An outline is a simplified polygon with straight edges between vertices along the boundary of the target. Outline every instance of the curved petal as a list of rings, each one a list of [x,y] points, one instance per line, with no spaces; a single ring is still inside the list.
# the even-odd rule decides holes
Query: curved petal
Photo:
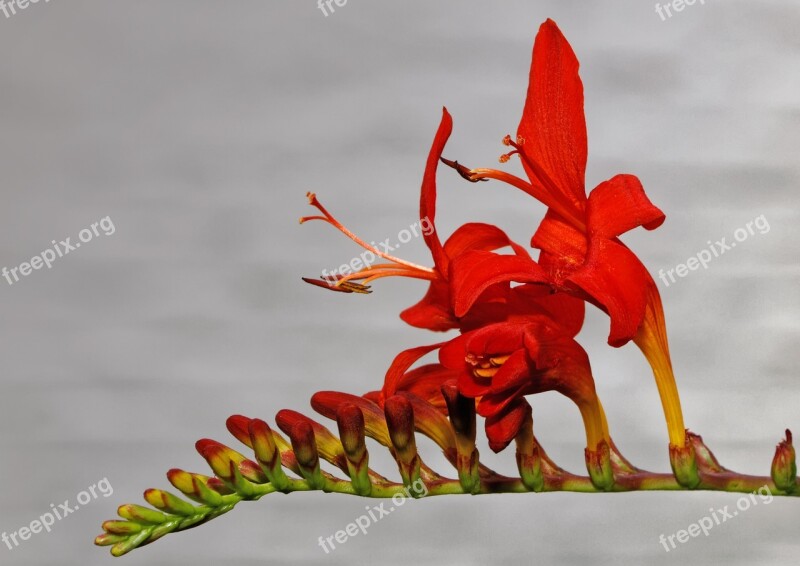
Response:
[[[454,259],[466,252],[474,250],[492,251],[509,246],[514,250],[515,254],[526,257],[530,257],[526,249],[513,242],[504,231],[494,225],[474,222],[461,225],[448,239],[444,245],[444,250],[450,259]]]
[[[649,273],[634,253],[617,240],[598,238],[592,240],[589,253],[585,265],[570,276],[567,280],[578,286],[597,304],[607,312],[611,320],[611,326],[608,342],[611,346],[620,347],[632,339],[636,334],[643,321],[650,287],[655,285]]]
[[[566,336],[572,337],[576,336],[582,328],[585,316],[585,303],[582,299],[574,297],[566,293],[553,293],[549,286],[534,284],[524,284],[511,289],[509,301],[510,322],[523,321],[532,321],[544,316],[560,326]]]
[[[399,383],[410,367],[426,354],[441,347],[445,343],[439,343],[431,345],[422,346],[402,351],[395,357],[386,374],[383,388],[384,398],[388,398],[396,392]]]
[[[539,166],[554,184],[564,198],[577,209],[582,210],[586,200],[585,189],[585,169],[587,157],[587,137],[584,113],[583,87],[579,74],[579,63],[571,47],[555,23],[548,19],[540,28],[534,44],[527,96],[521,121],[518,128],[518,135],[524,139],[520,149],[524,155],[523,164],[529,177],[533,180],[542,177],[530,168],[528,161]]]
[[[486,419],[485,429],[490,448],[495,452],[501,452],[515,438],[524,422],[531,409],[530,405],[523,398],[519,398],[507,406],[505,410],[498,414]]]
[[[453,303],[455,315],[460,318],[466,314],[481,294],[488,288],[497,283],[514,281],[520,283],[546,283],[549,279],[542,268],[532,259],[518,256],[506,255],[499,255],[491,252],[479,251],[471,251],[463,254],[453,261],[450,275],[453,295],[451,299]]]
[[[442,118],[436,134],[428,157],[421,187],[420,204],[420,219],[428,219],[431,225],[435,227],[436,201],[436,175],[440,158],[446,143],[452,131],[452,118],[447,110],[443,108]],[[444,251],[436,230],[423,232],[423,237],[432,254],[435,266],[439,269],[441,273],[446,274],[448,267],[448,259]]]
[[[518,350],[509,356],[491,380],[490,393],[494,395],[503,393],[509,390],[517,389],[525,385],[530,381],[532,368],[529,363],[526,350]]]
[[[511,315],[509,304],[509,297],[511,290],[510,284],[506,282],[493,285],[486,289],[466,314],[458,320],[461,332],[464,333],[481,328],[488,325],[508,320]]]
[[[652,230],[660,226],[665,220],[665,214],[650,202],[639,179],[633,175],[621,174],[603,182],[594,189],[589,196],[587,208],[588,224],[587,228],[591,237],[613,238],[641,225],[648,230]]]
[[[412,326],[435,331],[444,331],[464,326],[453,314],[449,283],[443,278],[432,281],[426,294],[421,301],[401,313],[401,319]],[[518,256],[530,258],[527,250],[509,239],[505,233],[495,226],[483,223],[467,223],[458,228],[448,239],[443,247],[445,255],[451,260],[460,256],[469,251],[489,251],[510,246]],[[505,298],[505,290],[498,289],[492,297],[485,296],[481,302],[488,303],[466,322],[466,326],[471,327],[481,326],[487,321],[496,321],[506,317],[505,307],[499,307]]]
[[[396,388],[398,392],[408,392],[413,394],[440,409],[445,408],[446,404],[441,392],[441,388],[444,383],[457,379],[462,372],[446,368],[440,364],[427,364],[406,372],[400,380]]]
[[[527,325],[523,323],[507,323],[503,322],[486,326],[480,329],[471,332],[463,336],[467,338],[465,346],[466,353],[475,356],[491,357],[511,354],[524,347],[524,331]]]
[[[462,334],[452,339],[441,347],[438,354],[440,363],[445,367],[449,369],[466,371],[468,365],[466,362],[466,345],[469,339],[469,334]]]
[[[460,394],[469,398],[479,398],[486,394],[489,388],[491,382],[489,378],[482,378],[475,376],[471,371],[464,371],[458,376],[457,387]]]
[[[452,311],[449,286],[446,281],[438,279],[432,281],[424,297],[416,304],[402,311],[399,317],[405,322],[413,327],[436,331],[445,331],[459,327],[459,325]]]
[[[587,237],[580,231],[576,229],[558,214],[549,209],[531,240],[531,245],[541,250],[544,255],[540,255],[540,263],[543,267],[547,264],[547,271],[552,274],[555,280],[559,281],[584,263],[588,249]]]

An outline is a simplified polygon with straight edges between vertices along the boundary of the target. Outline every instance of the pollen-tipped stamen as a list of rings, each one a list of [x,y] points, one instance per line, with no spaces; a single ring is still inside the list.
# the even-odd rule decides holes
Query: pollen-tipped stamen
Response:
[[[530,195],[558,213],[581,231],[585,231],[585,223],[575,205],[564,196],[555,183],[541,166],[530,160],[521,149],[524,139],[519,136],[515,143],[508,134],[503,140],[503,145],[510,146],[514,149],[500,157],[499,161],[506,164],[513,155],[518,155],[531,172],[535,175],[538,184],[526,181],[516,176],[506,172],[488,168],[470,169],[460,164],[456,161],[441,159],[443,163],[455,169],[463,177],[472,182],[482,181],[492,179],[504,182],[517,188]]]
[[[321,279],[302,278],[308,283],[332,290],[351,293],[370,293],[368,283],[382,277],[399,276],[430,280],[437,279],[437,274],[435,270],[402,259],[381,251],[373,245],[369,244],[360,238],[338,221],[319,201],[315,193],[309,192],[307,196],[309,203],[320,211],[322,215],[305,216],[300,218],[300,224],[313,220],[320,220],[331,225],[374,256],[383,258],[392,263],[370,265],[354,273],[325,276]],[[363,283],[354,283],[359,280],[364,280]]]

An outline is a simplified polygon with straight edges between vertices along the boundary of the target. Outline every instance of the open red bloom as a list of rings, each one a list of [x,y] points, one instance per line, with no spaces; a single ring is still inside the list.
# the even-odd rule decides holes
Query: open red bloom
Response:
[[[343,292],[370,292],[367,284],[379,278],[389,276],[402,276],[430,280],[430,287],[421,301],[401,313],[401,318],[412,326],[437,331],[477,327],[489,321],[503,320],[504,315],[496,313],[495,306],[504,302],[503,297],[510,286],[507,282],[482,290],[481,304],[471,312],[455,313],[454,306],[456,299],[451,292],[450,277],[451,264],[458,259],[476,252],[488,252],[509,247],[521,265],[527,265],[532,261],[526,249],[514,242],[498,227],[483,223],[468,223],[461,226],[442,244],[435,226],[436,206],[436,174],[444,147],[452,131],[452,118],[445,108],[436,134],[427,161],[420,193],[420,219],[425,219],[432,229],[423,231],[423,238],[433,257],[434,268],[423,267],[387,254],[364,242],[335,219],[320,203],[313,193],[309,193],[309,202],[323,214],[301,218],[301,222],[320,220],[328,222],[364,248],[390,262],[367,267],[355,273],[338,277],[334,280],[305,279],[308,283]],[[500,262],[508,267],[509,261],[504,259]]]
[[[530,316],[527,320],[492,324],[466,333],[452,340],[440,349],[439,356],[442,366],[459,372],[458,388],[462,395],[478,399],[477,412],[486,418],[486,432],[493,450],[500,451],[517,435],[527,410],[524,396],[549,391],[558,391],[573,400],[578,406],[584,419],[588,447],[593,450],[601,442],[608,439],[604,418],[596,393],[587,354],[564,327],[545,316]]]
[[[459,171],[471,180],[495,179],[504,181],[527,192],[548,206],[548,213],[531,241],[541,251],[539,263],[483,252],[454,261],[452,274],[456,316],[469,310],[483,290],[504,281],[541,283],[591,302],[607,312],[611,320],[609,344],[618,347],[634,339],[652,365],[663,403],[672,444],[684,445],[685,434],[678,396],[670,363],[661,303],[655,283],[642,263],[617,237],[639,226],[652,231],[664,222],[664,214],[649,201],[639,180],[631,175],[618,175],[600,184],[586,196],[585,179],[587,140],[583,104],[583,88],[578,72],[579,64],[570,46],[554,22],[549,20],[541,26],[534,45],[528,93],[516,141],[506,138],[505,143],[514,149],[500,160],[519,155],[530,182],[504,172],[488,169]],[[497,265],[501,262],[514,263],[516,273],[487,270],[477,273],[474,267],[476,261]]]

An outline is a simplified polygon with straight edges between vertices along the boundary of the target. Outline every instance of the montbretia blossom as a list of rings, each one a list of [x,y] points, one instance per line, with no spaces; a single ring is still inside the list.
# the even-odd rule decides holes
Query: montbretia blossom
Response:
[[[365,242],[336,219],[311,192],[307,199],[320,213],[300,219],[325,221],[385,262],[329,279],[304,279],[311,284],[346,294],[368,294],[373,281],[395,275],[428,282],[424,297],[399,315],[411,326],[435,332],[456,331],[434,342],[401,351],[389,365],[382,382],[375,380],[364,395],[322,390],[311,396],[311,408],[334,424],[336,432],[298,411],[280,410],[275,417],[277,431],[264,421],[234,414],[227,422],[228,431],[253,454],[251,458],[209,438],[198,441],[195,447],[213,471],[213,477],[172,468],[166,476],[173,487],[196,505],[160,488],[145,491],[145,500],[155,509],[129,504],[117,509],[122,520],[107,521],[95,542],[119,556],[171,533],[192,528],[227,512],[243,500],[257,500],[270,493],[314,490],[377,498],[554,491],[611,492],[700,489],[748,493],[766,487],[774,495],[800,496],[795,453],[790,430],[776,448],[769,478],[739,474],[723,467],[697,434],[685,431],[668,349],[662,305],[656,286],[640,259],[618,239],[633,228],[656,229],[665,219],[663,212],[650,202],[636,176],[617,175],[585,193],[587,146],[582,87],[576,56],[553,21],[544,22],[535,41],[527,99],[516,137],[503,140],[513,150],[501,158],[502,163],[518,155],[529,180],[495,169],[471,169],[442,156],[454,126],[450,114],[444,109],[423,173],[419,212],[433,228],[422,232],[434,264],[430,267],[404,260]],[[609,344],[617,348],[633,340],[652,365],[668,426],[672,474],[641,471],[622,456],[612,440],[587,353],[575,339],[583,327],[587,301],[605,311],[610,319]],[[533,232],[531,246],[539,250],[537,258],[495,225],[466,222],[442,243],[435,226],[438,169],[443,162],[471,182],[499,180],[517,187],[546,205],[547,213]],[[570,473],[551,460],[534,434],[533,412],[528,397],[549,391],[561,392],[575,404],[585,427],[587,477]],[[496,473],[482,462],[476,445],[479,416],[491,449],[498,452],[514,446],[518,478]],[[415,440],[421,434],[435,443],[459,477],[451,479],[426,465]],[[392,480],[370,468],[367,437],[387,449],[397,465],[399,480]]]

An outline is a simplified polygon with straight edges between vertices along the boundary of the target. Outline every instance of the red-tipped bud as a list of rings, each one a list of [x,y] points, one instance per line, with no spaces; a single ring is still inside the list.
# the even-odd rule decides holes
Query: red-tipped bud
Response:
[[[441,391],[446,403],[450,424],[455,434],[456,446],[457,451],[455,465],[458,471],[460,483],[465,492],[474,494],[480,492],[479,459],[479,452],[475,446],[476,430],[476,419],[475,400],[464,396],[459,393],[456,385],[446,384],[441,387]]]
[[[304,420],[300,420],[289,430],[284,430],[290,437],[292,446],[300,471],[304,478],[313,489],[322,489],[324,486],[324,479],[321,474],[318,451],[313,428],[310,423]]]
[[[259,419],[252,419],[248,426],[248,431],[250,438],[250,442],[258,461],[269,480],[276,489],[281,490],[285,489],[289,482],[281,466],[281,455],[279,449],[276,444],[273,433],[267,423]]]
[[[195,507],[166,491],[155,489],[149,489],[144,492],[144,499],[152,506],[167,513],[175,515],[190,516],[195,515],[197,511]]]
[[[365,425],[362,410],[350,403],[339,406],[336,416],[341,441],[346,455],[348,471],[354,488],[359,495],[367,495],[371,493],[372,485],[369,478],[368,457],[365,440]]]
[[[365,436],[365,423],[362,411],[354,405],[348,403],[340,406],[336,413],[336,417],[340,439],[344,449],[349,458],[356,459],[360,459],[366,451]]]
[[[233,488],[237,493],[247,498],[252,497],[255,493],[253,483],[266,483],[266,477],[255,462],[251,462],[235,451],[219,443],[205,440],[198,443],[198,450],[212,469],[217,477]],[[251,478],[245,479],[243,472],[247,473]]]
[[[116,535],[108,533],[105,533],[100,535],[95,538],[94,543],[97,546],[109,546],[114,545],[128,541],[130,537],[127,535]]]
[[[398,395],[407,399],[410,403],[413,415],[413,425],[416,430],[432,439],[446,453],[456,449],[454,433],[446,416],[432,404],[413,394],[408,392],[399,392]]]
[[[130,535],[138,533],[142,530],[142,525],[134,522],[124,521],[118,521],[112,520],[110,521],[105,521],[102,525],[103,530],[110,534],[123,535]]]
[[[411,451],[416,452],[414,432],[414,415],[411,403],[407,398],[399,395],[395,395],[386,400],[384,407],[385,416],[392,444],[398,453],[405,453]]]
[[[155,525],[163,523],[167,520],[163,513],[139,505],[131,504],[128,504],[118,507],[118,515],[124,519],[146,525]]]
[[[403,482],[407,486],[411,485],[419,479],[421,463],[417,451],[414,433],[414,414],[411,402],[405,396],[395,395],[386,400],[384,407],[385,416],[396,459]]]
[[[211,489],[208,485],[210,478],[204,475],[191,473],[178,469],[172,469],[167,472],[167,477],[171,484],[185,495],[199,503],[216,507],[222,504],[222,496],[217,492]]]
[[[315,467],[318,463],[318,453],[313,429],[311,425],[304,421],[299,421],[290,429],[286,431],[290,436],[294,452],[298,462],[303,466],[308,467]]]
[[[342,446],[338,438],[334,435],[324,426],[310,418],[298,412],[290,410],[280,410],[276,416],[276,422],[281,429],[288,434],[298,422],[304,422],[310,425],[314,434],[316,444],[320,456],[327,461],[332,463],[344,471],[347,471],[347,468]]]
[[[249,433],[249,426],[252,421],[250,418],[240,415],[233,415],[227,419],[226,424],[228,431],[238,440],[250,448],[253,448]]]
[[[345,393],[329,391],[322,391],[314,394],[311,400],[311,405],[314,410],[327,418],[335,420],[338,408],[345,403],[353,404],[361,410],[364,418],[366,435],[385,446],[390,446],[391,444],[382,409],[376,403],[361,397]]]
[[[195,444],[199,453],[205,458],[209,465],[218,477],[226,481],[233,482],[238,474],[254,483],[262,484],[268,482],[267,477],[256,463],[249,460],[243,455],[232,449],[218,442],[208,439],[202,439]]]
[[[449,419],[453,429],[455,431],[457,439],[462,439],[468,443],[474,444],[476,437],[476,419],[475,400],[464,396],[460,394],[456,385],[442,385],[441,390],[447,406]]]
[[[798,486],[796,456],[792,441],[792,433],[787,428],[786,433],[786,438],[777,445],[775,456],[772,463],[771,474],[777,488],[787,493],[793,493],[798,490]]]

